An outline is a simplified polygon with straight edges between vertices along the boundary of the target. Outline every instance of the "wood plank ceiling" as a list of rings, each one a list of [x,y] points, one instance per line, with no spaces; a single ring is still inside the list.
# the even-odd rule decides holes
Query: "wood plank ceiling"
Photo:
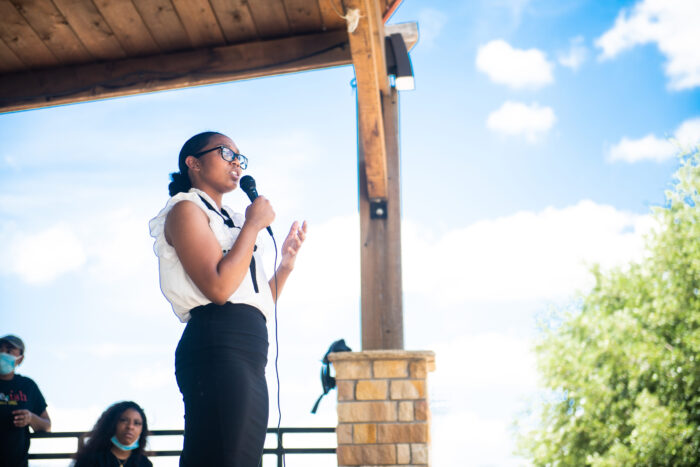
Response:
[[[18,110],[204,84],[352,63],[345,20],[341,16],[347,7],[342,0],[0,0],[0,112]],[[385,20],[402,0],[378,0],[379,9]]]

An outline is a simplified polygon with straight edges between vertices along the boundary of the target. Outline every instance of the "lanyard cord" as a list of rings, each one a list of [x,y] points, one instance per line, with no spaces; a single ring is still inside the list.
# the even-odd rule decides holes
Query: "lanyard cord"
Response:
[[[225,225],[231,228],[241,228],[235,226],[233,221],[229,214],[222,208],[221,212],[213,207],[205,198],[198,194],[199,197],[208,209],[214,212],[220,216],[223,220]]]
[[[221,213],[211,205],[205,198],[200,195],[198,195],[207,208],[212,211],[218,214],[223,220],[225,225],[231,228],[236,228],[240,229],[240,227],[236,227],[231,217],[222,206]],[[254,256],[252,256],[249,268],[254,289],[255,293],[259,293],[259,288],[257,280],[256,264]],[[255,252],[258,249],[256,244],[253,251]],[[274,242],[274,236],[273,239]]]

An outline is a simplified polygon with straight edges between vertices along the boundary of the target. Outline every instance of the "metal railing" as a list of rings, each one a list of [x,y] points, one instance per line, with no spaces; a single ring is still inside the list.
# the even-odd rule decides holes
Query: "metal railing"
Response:
[[[262,455],[277,455],[277,467],[283,466],[283,455],[292,454],[336,454],[336,448],[285,448],[283,444],[283,438],[284,434],[304,434],[327,433],[335,433],[336,429],[332,427],[328,428],[324,427],[281,427],[278,432],[277,428],[267,428],[267,434],[275,434],[278,445],[274,448],[265,448]],[[76,448],[81,442],[86,432],[39,432],[30,434],[32,439],[47,438],[72,438],[76,440]],[[63,452],[59,453],[29,453],[29,460],[66,459],[72,459],[76,452]],[[179,456],[182,450],[147,450],[147,456],[152,457]],[[149,434],[149,438],[160,436],[183,436],[183,430],[152,430]]]

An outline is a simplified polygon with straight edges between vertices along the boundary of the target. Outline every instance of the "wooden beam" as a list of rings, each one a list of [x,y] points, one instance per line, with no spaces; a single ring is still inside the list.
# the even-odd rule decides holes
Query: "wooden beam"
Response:
[[[399,137],[398,124],[398,92],[392,88],[389,93],[383,97],[383,110],[384,132],[386,139],[388,195],[387,204],[387,214],[385,219],[371,219],[370,200],[365,181],[364,156],[361,148],[359,162],[361,253],[361,300],[362,350],[404,349],[400,225],[401,221]],[[364,136],[360,129],[360,139]]]
[[[387,199],[387,178],[386,153],[381,101],[382,96],[387,94],[390,88],[386,68],[384,45],[384,28],[379,0],[344,0],[346,17],[354,10],[359,12],[360,17],[356,29],[348,34],[356,78],[358,109],[358,124],[360,137],[360,148],[363,154],[368,195],[370,199]]]
[[[407,49],[409,52],[415,46],[419,38],[418,26],[416,22],[405,22],[385,26],[385,35],[389,36],[396,33],[401,34]]]
[[[103,63],[0,75],[0,112],[14,111],[157,91],[224,82],[350,64],[351,59],[346,30],[339,30],[325,33],[297,36],[290,38],[211,48]]]

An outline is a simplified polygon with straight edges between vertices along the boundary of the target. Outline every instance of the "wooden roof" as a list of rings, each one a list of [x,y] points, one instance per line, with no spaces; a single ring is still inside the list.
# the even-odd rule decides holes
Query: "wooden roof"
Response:
[[[0,112],[17,110],[196,85],[206,84],[352,63],[345,18],[340,17],[352,0],[0,0]],[[402,0],[370,0],[377,3],[385,21]]]

